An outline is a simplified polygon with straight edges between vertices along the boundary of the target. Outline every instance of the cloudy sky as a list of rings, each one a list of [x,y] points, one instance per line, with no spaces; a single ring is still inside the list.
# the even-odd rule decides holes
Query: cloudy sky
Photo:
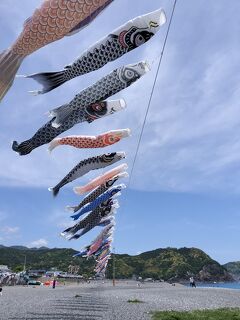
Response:
[[[240,105],[239,40],[240,28],[238,15],[240,4],[238,0],[226,1],[178,0],[143,137],[130,185],[120,199],[121,207],[117,214],[117,226],[115,236],[116,252],[132,254],[161,247],[199,247],[221,263],[240,259],[239,249],[240,231]],[[46,112],[71,100],[75,94],[92,84],[115,68],[125,64],[146,60],[153,64],[150,72],[131,87],[112,97],[126,99],[127,109],[112,116],[89,124],[85,123],[74,127],[67,134],[98,134],[112,129],[131,128],[133,136],[103,151],[125,151],[130,171],[142,126],[167,28],[167,23],[151,41],[114,62],[95,72],[75,79],[48,94],[35,97],[26,92],[40,87],[33,80],[18,78],[2,103],[0,119],[0,244],[7,245],[21,244],[29,246],[70,247],[78,249],[89,242],[99,230],[90,233],[77,242],[67,242],[59,237],[59,232],[71,222],[63,208],[69,204],[76,204],[81,200],[72,191],[72,186],[83,185],[98,173],[87,175],[62,190],[57,198],[53,199],[47,188],[54,185],[74,166],[83,159],[93,155],[102,154],[103,150],[83,150],[66,147],[58,148],[49,156],[46,146],[40,147],[27,156],[20,157],[11,150],[11,141],[16,140],[20,142],[31,137],[40,126],[47,121]],[[129,0],[115,0],[113,4],[87,28],[76,34],[44,47],[25,59],[18,73],[25,74],[60,69],[75,59],[81,52],[117,27],[130,19],[162,7],[165,11],[169,22],[174,0],[155,0],[149,1]],[[1,33],[0,52],[10,46],[21,31],[24,20],[31,15],[35,7],[40,6],[41,0],[0,0],[0,27]]]

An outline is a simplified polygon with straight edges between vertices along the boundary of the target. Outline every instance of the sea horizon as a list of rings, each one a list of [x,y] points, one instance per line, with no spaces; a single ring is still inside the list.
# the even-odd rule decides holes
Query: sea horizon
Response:
[[[233,282],[227,282],[211,283],[200,283],[198,284],[197,282],[197,287],[208,288],[216,288],[231,289],[240,290],[240,281],[237,281]]]

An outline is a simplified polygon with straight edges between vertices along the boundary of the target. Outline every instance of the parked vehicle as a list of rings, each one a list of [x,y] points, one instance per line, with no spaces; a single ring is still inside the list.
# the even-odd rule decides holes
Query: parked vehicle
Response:
[[[27,284],[30,285],[42,285],[42,282],[33,280],[29,280]]]

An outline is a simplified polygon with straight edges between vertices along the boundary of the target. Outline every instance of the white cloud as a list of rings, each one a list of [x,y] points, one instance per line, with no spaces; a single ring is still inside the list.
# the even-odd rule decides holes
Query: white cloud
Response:
[[[6,226],[2,228],[1,227],[1,231],[6,235],[10,235],[18,233],[20,229],[19,227],[14,227]]]
[[[36,247],[34,248],[39,248],[43,246],[47,246],[48,245],[48,241],[45,239],[41,239],[33,241],[27,245],[29,248]]]
[[[6,226],[8,225],[2,226],[2,222],[1,224],[0,231],[1,238],[0,236],[0,241],[7,241],[20,238],[21,236],[20,232],[20,228],[17,226]],[[5,215],[4,218],[3,220],[5,220]]]
[[[18,229],[20,228],[15,226],[15,227],[3,225],[7,222],[6,221],[8,216],[6,212],[1,210],[0,211],[0,231],[1,235],[4,236],[3,235],[7,237],[8,236],[18,233],[20,229]],[[1,236],[1,240],[3,240],[3,239]]]

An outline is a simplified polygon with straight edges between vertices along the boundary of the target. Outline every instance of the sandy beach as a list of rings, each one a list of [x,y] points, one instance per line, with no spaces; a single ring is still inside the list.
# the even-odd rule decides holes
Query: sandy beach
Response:
[[[102,282],[86,284],[60,286],[54,289],[41,286],[35,287],[4,287],[3,295],[0,299],[0,320],[15,319],[47,319],[52,320],[56,319],[61,320],[79,319],[130,320],[151,319],[149,312],[159,310],[187,310],[220,308],[225,307],[240,307],[240,290],[199,288],[195,289],[188,288],[180,285],[172,286],[166,283],[152,283],[144,284],[137,288],[136,282],[117,282],[114,288],[111,282],[101,283]],[[128,300],[137,299],[143,303],[129,303]]]

